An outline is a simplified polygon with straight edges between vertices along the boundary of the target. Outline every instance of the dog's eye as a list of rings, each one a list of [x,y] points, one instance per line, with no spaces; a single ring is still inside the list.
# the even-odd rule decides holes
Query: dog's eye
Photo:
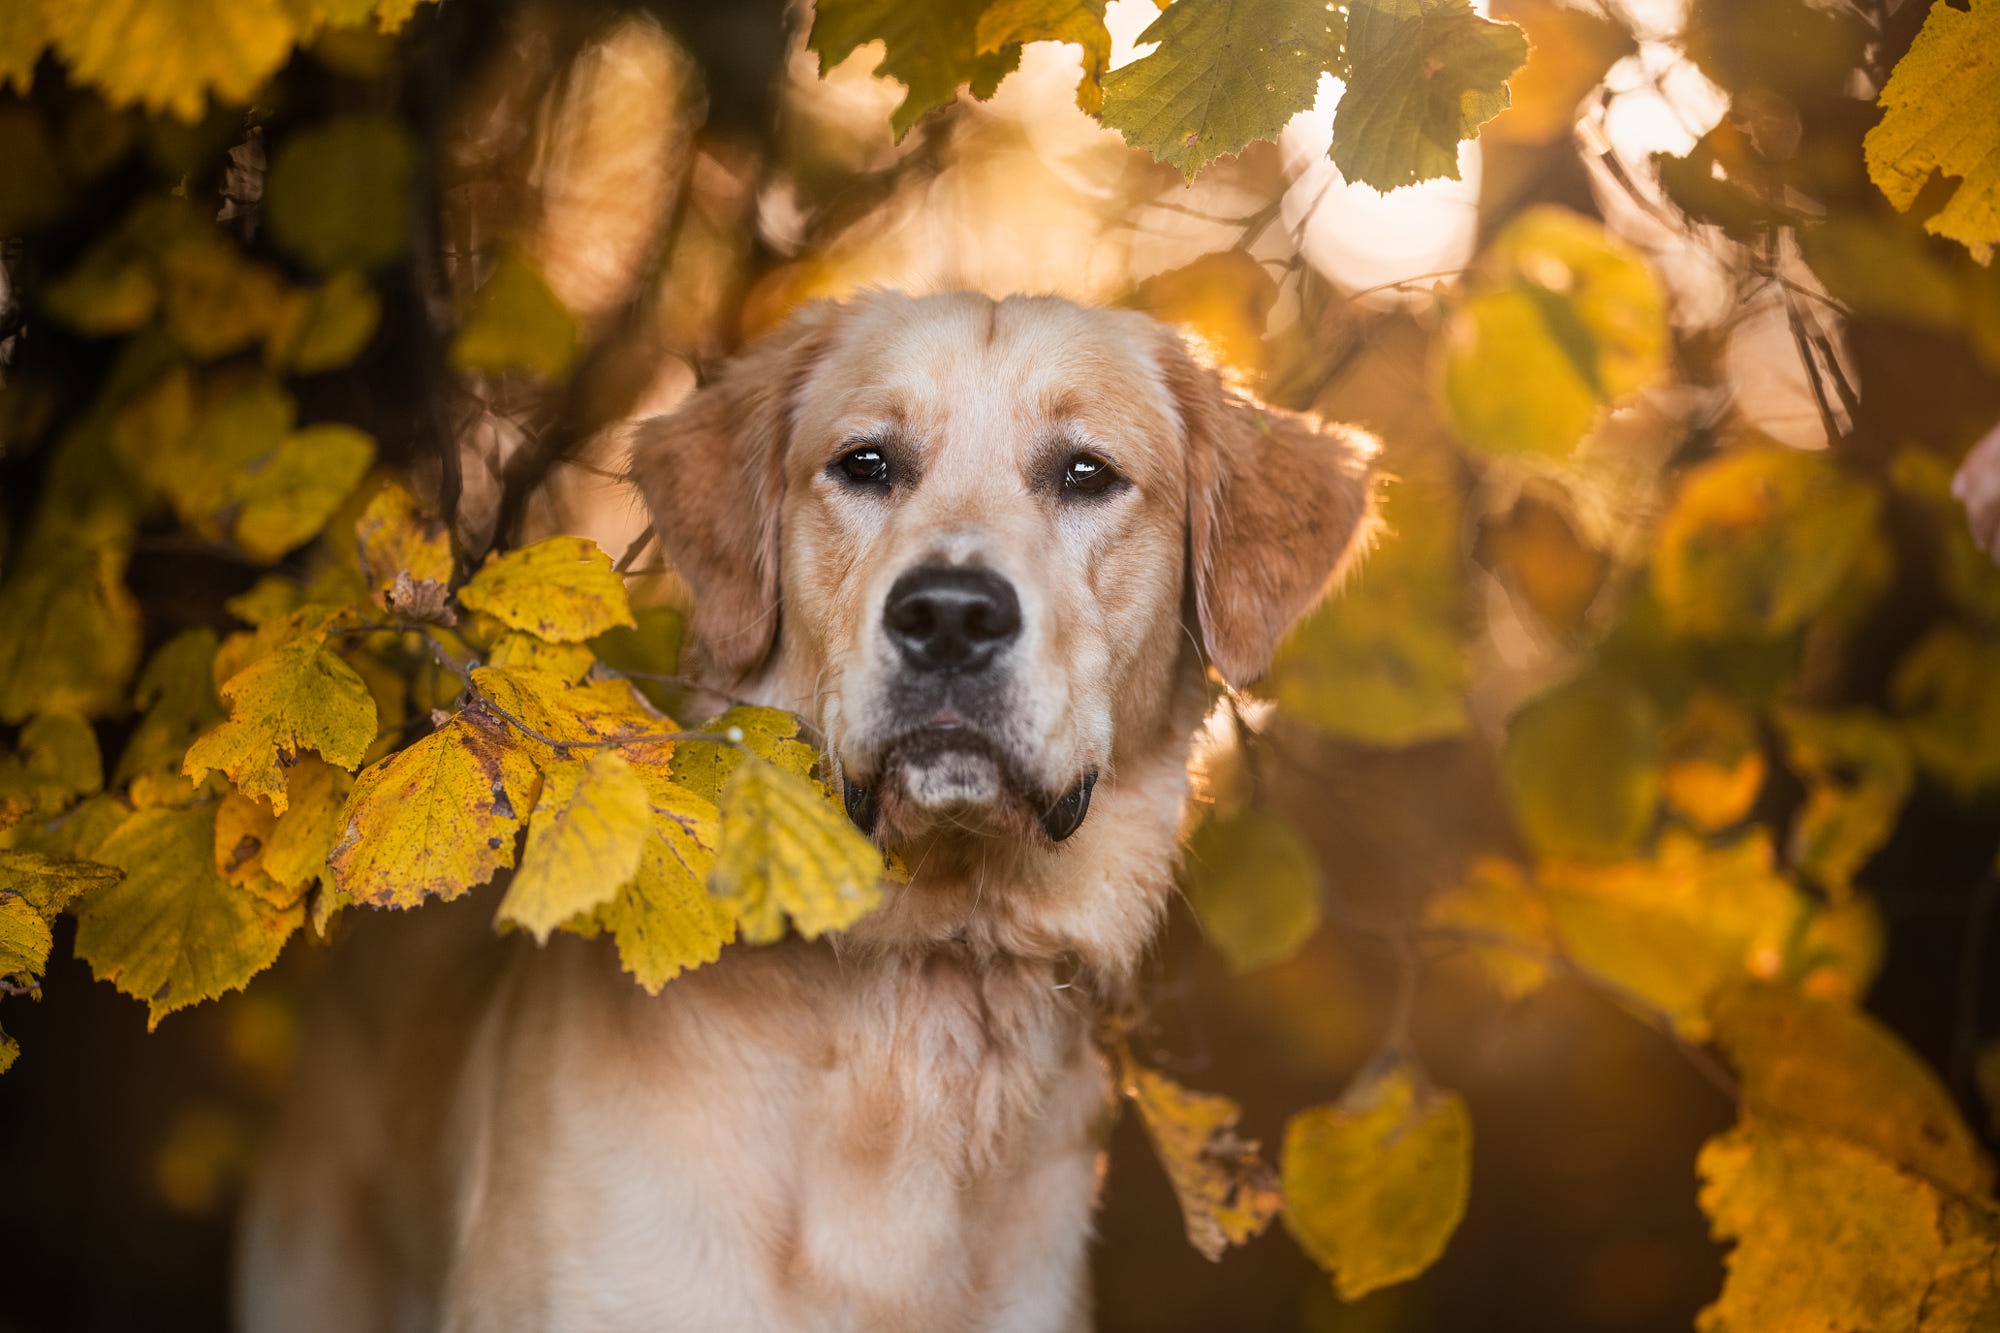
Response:
[[[1086,453],[1073,456],[1065,466],[1062,481],[1063,492],[1094,495],[1103,493],[1119,480],[1118,475],[1103,458]]]
[[[860,447],[852,450],[838,458],[833,467],[850,482],[863,485],[883,485],[888,483],[890,470],[887,458],[879,449],[872,447]]]

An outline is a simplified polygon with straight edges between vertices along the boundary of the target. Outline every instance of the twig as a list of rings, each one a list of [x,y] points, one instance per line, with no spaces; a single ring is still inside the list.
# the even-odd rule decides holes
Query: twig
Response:
[[[622,574],[628,573],[633,562],[656,537],[656,526],[650,522],[638,535],[621,556],[614,566],[614,572]]]

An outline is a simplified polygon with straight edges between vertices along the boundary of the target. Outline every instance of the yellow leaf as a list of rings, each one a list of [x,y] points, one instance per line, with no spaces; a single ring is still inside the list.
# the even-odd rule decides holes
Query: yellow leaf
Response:
[[[498,910],[498,918],[524,927],[542,944],[557,926],[610,900],[637,872],[651,829],[652,813],[646,791],[631,764],[608,747],[591,755],[587,761],[555,765],[546,771],[518,867]]]
[[[533,807],[538,781],[537,769],[503,722],[471,705],[438,730],[364,772],[356,782],[342,813],[342,838],[329,859],[336,886],[359,903],[402,908],[415,907],[431,896],[449,900],[490,879],[497,869],[514,865],[515,840],[525,811]]]
[[[1528,842],[1544,855],[1607,861],[1626,855],[1653,826],[1661,783],[1657,750],[1658,722],[1647,697],[1614,677],[1583,676],[1531,700],[1509,719],[1502,761],[1502,783],[1516,819]]]
[[[94,731],[88,723],[71,714],[52,713],[36,717],[23,728],[19,737],[19,754],[0,761],[0,827],[31,817],[48,817],[59,813],[80,797],[103,787],[102,761]]]
[[[149,392],[121,413],[114,423],[113,449],[147,485],[167,498],[182,521],[206,535],[221,536],[221,513],[232,501],[247,469],[279,447],[296,415],[296,402],[271,379],[211,383],[206,402],[189,412],[193,397],[184,369],[165,375]]]
[[[1102,83],[1110,59],[1112,42],[1104,21],[1106,0],[994,0],[979,12],[974,40],[980,56],[1003,54],[1008,48],[1042,40],[1078,45],[1082,56],[1082,76],[1077,86],[1076,101],[1079,108],[1094,116],[1101,110],[1105,96]]]
[[[11,86],[24,97],[31,90],[36,64],[48,41],[48,28],[39,3],[20,3],[0,6],[0,92]]]
[[[200,119],[209,92],[222,102],[244,103],[285,63],[297,33],[282,0],[234,0],[221,6],[205,0],[45,0],[42,7],[50,39],[77,82],[98,87],[114,106],[137,102],[151,113],[168,112],[188,123]]]
[[[1243,1139],[1235,1132],[1241,1109],[1227,1097],[1192,1091],[1137,1063],[1123,1051],[1119,1061],[1122,1092],[1132,1102],[1179,1201],[1189,1243],[1209,1260],[1217,1262],[1231,1244],[1242,1244],[1261,1233],[1284,1205],[1277,1176],[1259,1155],[1257,1141]]]
[[[373,269],[396,259],[404,252],[410,235],[417,152],[404,126],[388,116],[353,114],[292,135],[279,147],[269,171],[262,213],[276,243],[318,270]]]
[[[48,954],[53,944],[51,924],[25,900],[0,891],[0,982],[17,976],[31,982],[45,971]]]
[[[1148,277],[1133,293],[1130,304],[1193,333],[1229,365],[1251,372],[1262,368],[1265,361],[1265,334],[1268,318],[1278,296],[1278,286],[1264,265],[1242,250],[1228,250],[1204,255],[1187,265]]]
[[[1525,491],[1504,516],[1489,518],[1480,529],[1478,557],[1504,579],[1512,593],[1527,604],[1549,628],[1564,636],[1577,632],[1604,582],[1611,563],[1606,554],[1583,541],[1562,503]]]
[[[1863,709],[1818,714],[1787,708],[1778,710],[1775,717],[1786,741],[1788,765],[1806,785],[1806,801],[1794,818],[1786,849],[1792,866],[1839,900],[1850,893],[1854,875],[1889,839],[1914,782],[1914,761],[1908,740],[1888,719]]]
[[[263,852],[262,871],[284,889],[302,892],[325,873],[327,859],[342,833],[341,811],[354,779],[346,771],[311,756],[301,756],[288,775],[288,805],[270,833]]]
[[[215,806],[214,857],[216,871],[236,887],[248,888],[261,875],[264,847],[277,821],[268,803],[231,790]],[[288,900],[274,905],[289,906]]]
[[[0,851],[0,894],[24,902],[51,924],[62,911],[70,910],[79,898],[120,878],[121,872],[115,867],[76,857],[51,855],[33,851],[8,849]]]
[[[1672,627],[1699,637],[1775,636],[1793,630],[1826,607],[1841,590],[1875,534],[1880,497],[1872,487],[1847,475],[1829,457],[1773,446],[1732,449],[1688,472],[1657,531],[1651,585]]]
[[[770,943],[783,933],[788,916],[794,929],[807,938],[848,927],[880,902],[883,857],[814,782],[754,757],[743,762],[727,780],[721,795],[720,844],[713,871],[713,891],[735,909],[744,939],[754,943]]]
[[[1285,819],[1254,807],[1232,816],[1212,818],[1202,824],[1188,842],[1185,855],[1188,899],[1208,940],[1222,952],[1233,970],[1241,972],[1284,961],[1295,953],[1322,924],[1319,861],[1310,844]]]
[[[251,626],[258,627],[280,620],[298,610],[305,603],[305,589],[294,579],[276,573],[263,575],[249,590],[224,599],[224,605],[231,615]]]
[[[245,258],[233,244],[212,233],[177,245],[167,252],[160,265],[166,329],[175,342],[196,359],[207,361],[239,350],[264,337],[281,315],[285,289],[277,271]]]
[[[1287,1124],[1281,1160],[1286,1226],[1306,1252],[1331,1275],[1340,1297],[1348,1301],[1419,1275],[1438,1259],[1463,1216],[1469,1191],[1471,1124],[1462,1098],[1421,1088],[1409,1068],[1400,1065],[1364,1072],[1336,1104],[1309,1108]]]
[[[374,700],[355,670],[311,635],[295,639],[244,667],[224,684],[220,692],[231,713],[229,719],[197,740],[188,750],[182,770],[197,782],[211,769],[221,769],[245,795],[268,797],[277,814],[286,809],[286,770],[304,751],[315,750],[327,761],[349,769],[359,764],[376,736],[377,712]]]
[[[512,672],[517,671],[539,672],[556,677],[567,685],[580,684],[598,660],[590,647],[582,644],[552,643],[522,631],[508,630],[495,641],[488,653],[487,660],[492,667]]]
[[[1959,180],[1942,207],[1925,221],[1926,229],[1964,244],[1982,264],[1988,261],[2000,236],[2000,4],[1993,0],[1971,0],[1967,8],[1934,5],[1914,42],[1893,70],[1879,97],[1885,114],[1863,141],[1869,176],[1900,211],[1910,209],[1935,171]]]
[[[1483,970],[1506,998],[1517,999],[1538,990],[1549,978],[1547,959],[1557,952],[1547,901],[1518,865],[1497,857],[1482,857],[1473,863],[1463,884],[1449,888],[1432,899],[1425,913],[1425,924],[1449,934],[1463,933]],[[1480,937],[1490,937],[1494,943],[1479,944]]]
[[[183,631],[160,646],[140,674],[132,701],[145,711],[126,744],[115,771],[115,781],[121,785],[146,772],[178,773],[188,745],[226,715],[213,685],[212,666],[219,645],[214,631],[205,628]]]
[[[599,660],[616,671],[669,677],[677,672],[685,631],[685,615],[671,606],[634,608],[635,627],[616,627],[592,639],[589,645]],[[675,711],[675,687],[669,682],[637,678],[632,682],[651,702],[669,712]]]
[[[375,443],[369,435],[345,424],[328,423],[309,426],[285,435],[271,452],[237,477],[231,493],[238,505],[233,532],[237,544],[256,561],[274,562],[317,535],[365,475],[375,457]]]
[[[454,334],[449,349],[450,364],[461,370],[499,372],[522,370],[544,379],[557,380],[569,369],[578,349],[578,330],[574,317],[550,289],[540,272],[528,258],[511,252],[503,256],[473,298],[471,308]]]
[[[719,813],[713,803],[668,781],[656,770],[639,770],[647,791],[653,829],[644,844],[636,876],[594,912],[593,923],[614,936],[624,968],[651,994],[680,972],[715,960],[735,934],[735,914],[707,889],[719,837]]]
[[[295,296],[282,310],[266,344],[266,364],[305,376],[349,366],[373,338],[381,316],[381,299],[358,271],[344,268],[310,293]]]
[[[490,615],[505,625],[557,642],[583,642],[617,625],[636,625],[622,579],[613,571],[609,557],[586,538],[557,535],[521,549],[493,555],[458,593],[460,603],[468,609]]]
[[[1907,653],[1897,667],[1891,683],[1891,697],[1905,724],[1905,732],[1919,766],[1945,783],[1961,801],[1969,803],[2000,782],[2000,643],[1981,642],[1948,622],[1937,625]]]
[[[724,743],[691,741],[677,743],[672,763],[673,781],[711,802],[719,802],[724,785],[749,754],[760,757],[801,778],[809,777],[818,758],[816,750],[799,738],[800,724],[798,716],[784,710],[739,705],[701,724],[700,731],[712,734],[742,733],[742,748]]]
[[[1572,961],[1670,1018],[1682,1033],[1696,1040],[1706,1036],[1708,1000],[1732,981],[1778,978],[1791,970],[1800,933],[1806,926],[1810,904],[1803,894],[1774,870],[1769,839],[1761,829],[1713,851],[1686,833],[1668,833],[1652,861],[1596,865],[1572,862],[1547,862],[1539,874],[1560,945]]]
[[[452,623],[444,606],[454,569],[449,535],[443,523],[422,513],[413,495],[402,485],[394,480],[383,483],[370,499],[355,526],[361,567],[374,603],[402,616]]]
[[[99,859],[124,871],[122,880],[92,892],[77,908],[76,954],[91,965],[94,974],[149,1006],[149,1027],[174,1010],[240,987],[275,960],[288,936],[304,921],[303,908],[277,909],[225,880],[214,868],[214,810],[207,805],[196,805],[181,809],[163,807],[136,811],[97,849]]]
[[[1753,717],[1713,691],[1705,690],[1695,696],[1683,714],[1662,739],[1665,795],[1669,806],[1699,830],[1713,832],[1741,822],[1747,816],[1764,782],[1766,764]]]
[[[640,740],[647,735],[669,735],[675,730],[671,722],[652,713],[637,692],[622,680],[597,680],[574,686],[555,673],[533,668],[480,667],[473,671],[474,685],[506,713],[554,742],[590,745],[622,737],[625,757],[638,762],[665,765],[673,754],[673,742]],[[542,762],[554,762],[570,757],[534,738],[524,736],[518,741]]]
[[[71,712],[101,717],[123,709],[125,686],[140,656],[140,609],[123,584],[127,553],[116,547],[67,547],[16,567],[0,592],[0,690],[0,722],[17,723],[39,712]]]
[[[1779,986],[1745,984],[1722,991],[1712,1009],[1716,1041],[1741,1076],[1741,1102],[1745,1114],[1834,1136],[1877,1153],[1892,1164],[1965,1194],[1983,1194],[1993,1186],[1993,1168],[1940,1079],[1885,1026],[1852,1006],[1803,998]]]
[[[1477,266],[1446,333],[1443,396],[1459,433],[1470,443],[1493,454],[1567,454],[1589,433],[1603,408],[1661,378],[1668,369],[1669,340],[1665,294],[1642,257],[1596,223],[1556,206],[1540,206],[1523,213],[1493,242]]]

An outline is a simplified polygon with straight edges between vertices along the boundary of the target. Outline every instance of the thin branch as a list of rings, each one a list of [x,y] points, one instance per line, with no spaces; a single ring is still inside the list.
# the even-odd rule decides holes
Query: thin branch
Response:
[[[656,537],[656,526],[650,522],[637,536],[621,556],[614,566],[614,572],[625,574],[629,572],[634,561]]]

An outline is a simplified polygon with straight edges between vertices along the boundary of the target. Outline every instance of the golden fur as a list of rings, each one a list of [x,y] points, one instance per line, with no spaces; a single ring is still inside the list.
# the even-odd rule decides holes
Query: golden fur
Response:
[[[1367,438],[1243,403],[1147,317],[1038,298],[876,295],[806,310],[671,415],[632,428],[633,469],[670,557],[697,595],[694,625],[718,684],[805,716],[824,738],[830,778],[881,795],[873,828],[914,873],[841,938],[738,948],[649,998],[619,972],[603,941],[495,942],[455,907],[369,924],[339,960],[285,1127],[246,1209],[239,1317],[248,1330],[1081,1329],[1090,1323],[1086,1249],[1108,1079],[1090,1032],[1100,1006],[1123,1004],[1171,890],[1189,739],[1208,700],[1203,654],[1232,685],[1262,673],[1281,634],[1318,597],[1367,526]],[[891,585],[918,566],[991,570],[1019,593],[1020,635],[970,701],[961,748],[913,745],[912,679],[881,624]],[[1109,461],[1128,484],[1080,502],[1058,480],[1079,449]],[[887,489],[844,485],[837,461],[859,441],[881,448],[895,468]],[[1053,842],[1041,814],[1095,776],[1088,816],[1072,838]]]

